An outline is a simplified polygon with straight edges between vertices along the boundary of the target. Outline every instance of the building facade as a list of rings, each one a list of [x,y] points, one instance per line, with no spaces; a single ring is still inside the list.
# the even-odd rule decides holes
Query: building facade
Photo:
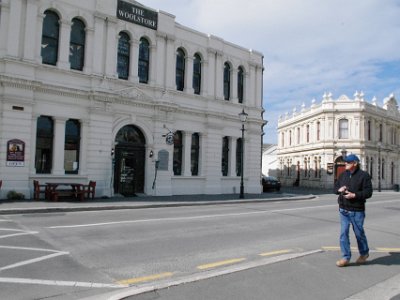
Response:
[[[298,185],[308,187],[331,189],[335,180],[344,169],[343,156],[350,153],[358,155],[361,161],[361,168],[369,172],[372,177],[374,188],[391,189],[400,182],[400,114],[398,104],[393,94],[385,98],[382,107],[378,105],[375,97],[370,104],[365,101],[363,93],[356,92],[353,100],[344,95],[335,100],[330,93],[325,93],[320,104],[312,103],[311,107],[307,108],[303,105],[300,111],[293,110],[292,114],[280,117],[278,124],[278,147],[277,151],[279,167],[279,177],[284,185]]]
[[[4,183],[0,194],[3,199],[10,189],[23,193],[27,198],[32,196],[32,181],[49,182],[80,182],[97,181],[96,196],[105,196],[142,194],[153,195],[203,194],[238,193],[242,165],[246,193],[260,193],[262,114],[262,87],[263,57],[261,53],[238,46],[211,35],[201,33],[177,23],[173,15],[146,7],[136,1],[126,0],[0,0],[0,178]],[[243,109],[248,114],[244,139],[241,138],[241,122],[238,115]],[[243,162],[240,153],[243,148],[244,152]]]

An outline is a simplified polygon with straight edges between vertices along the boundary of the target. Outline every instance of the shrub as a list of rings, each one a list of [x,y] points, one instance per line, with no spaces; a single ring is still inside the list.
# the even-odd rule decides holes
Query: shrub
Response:
[[[12,200],[21,200],[25,199],[25,198],[24,194],[23,194],[12,190],[7,193],[7,199]]]

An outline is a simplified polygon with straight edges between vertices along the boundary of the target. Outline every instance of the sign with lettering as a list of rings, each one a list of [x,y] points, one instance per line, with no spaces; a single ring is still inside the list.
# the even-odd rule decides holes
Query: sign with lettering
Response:
[[[160,170],[167,171],[168,169],[169,158],[169,154],[168,151],[164,150],[160,150],[158,153],[158,169]]]
[[[123,1],[119,0],[117,6],[117,18],[126,21],[147,27],[151,29],[157,30],[158,20],[158,16],[157,12],[149,10],[143,7],[139,6]]]
[[[24,162],[25,144],[22,140],[16,139],[12,139],[14,140],[9,140],[7,143],[7,159],[6,166],[18,167],[22,167],[24,166]]]

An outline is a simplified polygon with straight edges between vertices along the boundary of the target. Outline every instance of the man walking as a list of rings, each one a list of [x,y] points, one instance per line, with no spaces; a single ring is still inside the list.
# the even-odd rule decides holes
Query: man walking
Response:
[[[351,224],[357,240],[357,243],[360,256],[355,262],[359,264],[365,263],[369,256],[369,249],[366,235],[364,231],[365,205],[366,199],[370,198],[373,192],[371,178],[369,174],[361,170],[359,166],[359,159],[355,154],[350,154],[344,158],[346,171],[341,174],[335,184],[334,191],[335,194],[339,194],[338,200],[341,225],[340,240],[340,245],[342,258],[335,263],[339,267],[344,267],[349,264],[351,257],[351,252],[349,234],[350,223]]]

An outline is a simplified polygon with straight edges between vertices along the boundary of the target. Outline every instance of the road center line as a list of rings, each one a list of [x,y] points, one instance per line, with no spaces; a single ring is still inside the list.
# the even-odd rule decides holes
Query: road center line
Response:
[[[238,259],[233,259],[216,262],[207,264],[205,264],[197,266],[197,269],[203,270],[212,268],[226,265],[231,264],[237,263],[246,260],[246,258],[236,258]]]
[[[141,277],[134,278],[123,280],[118,281],[117,283],[124,285],[134,284],[139,283],[156,280],[156,279],[160,279],[169,277],[173,276],[173,273],[171,272],[167,272],[163,273],[152,275]]]

